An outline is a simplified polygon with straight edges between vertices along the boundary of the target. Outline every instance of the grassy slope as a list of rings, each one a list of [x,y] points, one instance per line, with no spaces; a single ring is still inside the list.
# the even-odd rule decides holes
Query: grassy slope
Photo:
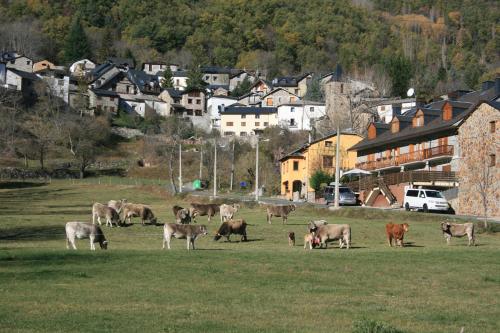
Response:
[[[273,225],[265,224],[265,213],[260,209],[245,209],[239,214],[250,222],[248,243],[214,243],[210,236],[197,241],[200,251],[186,252],[184,240],[174,240],[171,252],[161,251],[162,228],[153,226],[105,229],[111,250],[90,252],[86,241],[78,241],[79,251],[66,251],[63,230],[64,222],[75,219],[90,220],[91,202],[127,197],[130,201],[150,203],[162,221],[170,220],[172,200],[167,201],[154,191],[134,188],[130,186],[64,185],[56,183],[48,186],[0,190],[0,327],[0,331],[38,332],[49,331],[194,332],[228,331],[241,332],[269,331],[278,332],[350,332],[353,321],[363,318],[380,320],[410,332],[458,332],[461,326],[466,326],[465,332],[500,332],[498,300],[500,293],[500,235],[478,235],[479,247],[467,248],[465,239],[453,240],[453,245],[447,248],[438,228],[440,216],[434,219],[417,214],[393,216],[392,220],[410,219],[409,247],[394,249],[386,246],[383,226],[388,220],[335,218],[325,211],[301,208],[289,218],[289,226],[283,226],[277,219]],[[354,249],[348,251],[336,249],[305,251],[301,248],[305,221],[317,217],[326,217],[329,221],[351,223]],[[296,248],[288,247],[285,233],[294,230],[299,239]],[[214,222],[209,228],[211,235],[216,227]]]

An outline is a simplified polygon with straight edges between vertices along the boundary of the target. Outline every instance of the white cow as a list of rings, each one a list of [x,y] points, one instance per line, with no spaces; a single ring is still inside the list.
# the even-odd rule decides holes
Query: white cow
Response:
[[[240,209],[240,205],[238,204],[228,205],[223,203],[220,207],[220,211],[221,223],[228,221],[233,219],[236,212]]]
[[[115,209],[117,213],[121,213],[121,211],[123,207],[127,202],[127,199],[123,199],[119,200],[110,200],[108,203],[108,207],[114,208]]]
[[[94,203],[92,209],[92,223],[95,224],[96,217],[99,224],[99,225],[103,225],[101,223],[101,218],[105,218],[106,220],[106,226],[110,226],[111,228],[113,225],[113,221],[119,228],[121,221],[118,213],[114,208],[98,203]]]
[[[101,229],[98,225],[82,222],[67,222],[65,228],[66,232],[67,244],[67,249],[70,249],[70,245],[75,251],[77,249],[75,243],[75,239],[90,239],[90,249],[95,250],[94,243],[99,242],[101,249],[107,249],[108,242],[105,237]]]

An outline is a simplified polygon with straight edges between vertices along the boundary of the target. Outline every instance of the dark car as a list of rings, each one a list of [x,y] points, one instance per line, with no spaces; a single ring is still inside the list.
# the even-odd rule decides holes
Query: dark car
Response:
[[[339,205],[357,205],[357,199],[355,194],[349,187],[345,186],[339,186]],[[324,198],[327,204],[327,205],[334,202],[335,200],[335,186],[330,185],[325,188],[324,194]]]

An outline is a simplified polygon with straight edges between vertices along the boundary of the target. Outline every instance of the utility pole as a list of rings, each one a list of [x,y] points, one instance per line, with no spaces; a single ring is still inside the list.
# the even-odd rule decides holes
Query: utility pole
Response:
[[[235,138],[233,138],[232,147],[232,154],[231,167],[230,184],[230,191],[233,191],[234,173],[234,167],[235,153],[234,155],[235,147]]]
[[[259,182],[258,184],[259,176],[259,135],[257,135],[256,152],[256,162],[255,181],[255,201],[258,202],[259,193],[258,192]]]
[[[202,175],[203,159],[203,148],[201,148],[200,151],[200,162],[199,177],[200,181],[202,179]]]
[[[214,139],[214,165],[213,170],[214,168],[213,175],[213,196],[216,197],[217,193],[217,153],[217,141],[218,140]]]
[[[340,125],[338,121],[337,122],[337,127],[336,132],[337,130],[336,137],[337,135],[336,150],[336,156],[335,177],[335,191],[334,202],[335,208],[339,208],[339,187],[340,167],[340,134]]]
[[[180,142],[179,145],[179,192],[182,193],[182,146]]]

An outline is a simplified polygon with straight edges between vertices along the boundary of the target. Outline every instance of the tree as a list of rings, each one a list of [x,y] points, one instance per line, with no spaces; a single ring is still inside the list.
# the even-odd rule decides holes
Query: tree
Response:
[[[204,90],[208,83],[203,80],[203,74],[201,70],[200,66],[193,65],[188,71],[186,84],[187,84],[186,90],[188,91],[197,89]]]
[[[386,63],[386,69],[391,79],[392,85],[392,95],[395,96],[405,97],[410,83],[411,78],[412,80],[414,70],[411,62],[403,56],[399,56],[391,57]]]
[[[312,174],[310,178],[310,187],[314,189],[316,192],[320,190],[322,184],[327,184],[327,186],[330,182],[334,181],[335,177],[333,176],[328,175],[327,173],[322,170],[318,170]]]
[[[86,35],[83,27],[79,18],[77,17],[73,22],[66,38],[64,50],[64,54],[65,60],[69,63],[81,59],[87,58],[91,58],[92,52]]]
[[[244,81],[239,82],[237,86],[235,87],[231,93],[231,96],[235,97],[239,97],[244,95],[250,92],[252,86],[252,82],[249,79],[247,75],[243,80]]]
[[[320,77],[318,75],[314,75],[308,84],[307,91],[305,98],[307,100],[319,102],[324,102],[325,100],[324,92],[321,87]]]
[[[100,47],[98,51],[98,59],[102,62],[103,62],[110,57],[115,56],[115,51],[113,47],[114,41],[113,34],[111,28],[107,27],[104,31],[101,41]]]
[[[30,142],[38,153],[40,164],[41,169],[44,169],[45,165],[44,164],[45,158],[49,150],[56,141],[57,135],[53,124],[46,114],[40,113],[30,116],[23,124],[23,128],[30,134],[32,139]]]
[[[65,128],[65,145],[78,164],[80,178],[84,178],[86,169],[94,162],[96,158],[102,151],[110,132],[107,120],[103,117],[94,118],[89,116],[79,117],[81,116],[70,115],[67,120]]]
[[[167,66],[167,67],[163,73],[163,76],[161,80],[161,88],[165,89],[168,88],[172,88],[173,86],[173,75],[171,70],[169,66]]]

